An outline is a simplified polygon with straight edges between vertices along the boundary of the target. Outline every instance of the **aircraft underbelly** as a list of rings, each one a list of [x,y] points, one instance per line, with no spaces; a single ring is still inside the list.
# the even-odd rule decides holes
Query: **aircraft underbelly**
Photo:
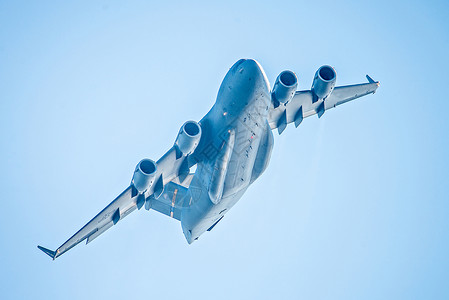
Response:
[[[189,187],[190,205],[182,211],[181,223],[186,240],[191,243],[207,230],[212,228],[224,215],[242,196],[252,181],[253,170],[261,141],[266,135],[266,131],[271,129],[266,126],[269,107],[271,100],[267,78],[257,63],[251,61],[231,69],[228,73],[220,88],[216,103],[213,108],[200,123],[207,125],[209,132],[209,139],[200,142],[198,155],[203,155],[204,159],[197,165],[197,169]]]
[[[199,164],[195,175],[189,188],[191,195],[191,206],[184,211],[181,223],[185,235],[189,243],[193,242],[200,235],[207,230],[223,217],[226,212],[239,200],[251,183],[254,165],[261,140],[266,135],[265,131],[271,129],[266,126],[266,106],[262,107],[253,105],[242,111],[241,115],[228,125],[227,136],[232,136],[232,144],[225,138],[222,146],[214,161]],[[212,197],[217,195],[217,190],[221,192],[220,198]],[[224,180],[220,179],[224,176]]]
[[[130,185],[116,198],[83,227],[58,248],[54,251],[41,246],[37,247],[53,259],[53,260],[83,241],[89,243],[108,229],[115,225],[135,209],[152,209],[181,221],[182,230],[189,244],[206,231],[210,231],[239,200],[251,184],[264,172],[270,161],[274,140],[271,129],[277,129],[280,135],[290,123],[294,123],[296,127],[307,117],[314,115],[321,117],[325,110],[375,92],[380,84],[367,75],[368,83],[335,87],[336,73],[331,66],[322,66],[316,73],[311,90],[297,91],[297,77],[292,71],[284,71],[279,75],[272,90],[261,66],[254,59],[241,59],[233,65],[227,73],[220,87],[215,104],[211,109],[199,122],[187,121],[181,128],[173,146],[156,162],[149,159],[142,159],[136,167]],[[193,166],[197,167],[195,173],[190,173]]]
[[[250,183],[258,148],[265,129],[264,122],[264,115],[257,111],[257,107],[253,107],[244,112],[235,125],[235,138],[234,147],[229,164],[223,191],[223,198],[236,193],[240,190],[247,187]]]

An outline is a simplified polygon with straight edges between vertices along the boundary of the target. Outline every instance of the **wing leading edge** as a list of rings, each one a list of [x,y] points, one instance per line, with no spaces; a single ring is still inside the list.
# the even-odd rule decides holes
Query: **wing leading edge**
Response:
[[[368,83],[359,84],[335,87],[331,94],[324,100],[321,100],[314,102],[313,95],[311,90],[297,91],[292,99],[284,105],[281,105],[271,110],[268,120],[271,128],[274,129],[278,128],[279,134],[283,132],[288,124],[294,122],[297,128],[304,118],[317,114],[320,118],[326,110],[330,109],[342,104],[369,94],[375,93],[380,84],[367,75]]]

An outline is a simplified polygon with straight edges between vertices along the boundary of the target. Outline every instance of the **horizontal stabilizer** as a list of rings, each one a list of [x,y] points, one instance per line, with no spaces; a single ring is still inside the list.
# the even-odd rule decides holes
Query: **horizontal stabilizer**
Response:
[[[53,251],[38,245],[37,247],[42,251],[48,255],[54,260],[56,255],[56,251]]]

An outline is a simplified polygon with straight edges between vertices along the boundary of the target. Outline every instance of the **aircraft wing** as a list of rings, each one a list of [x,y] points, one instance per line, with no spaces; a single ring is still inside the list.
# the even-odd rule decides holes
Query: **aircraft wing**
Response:
[[[320,100],[313,103],[313,95],[310,90],[302,91],[297,91],[292,99],[285,105],[281,103],[278,107],[272,109],[269,114],[268,121],[272,129],[278,129],[279,135],[283,132],[288,124],[294,122],[296,127],[302,122],[303,118],[317,114],[320,118],[326,110],[347,102],[369,94],[375,93],[380,83],[367,75],[368,83],[335,87],[331,94],[324,100]]]
[[[149,210],[151,206],[151,201],[158,198],[163,194],[164,186],[173,180],[181,183],[189,180],[189,170],[187,160],[188,156],[180,156],[176,147],[172,147],[166,154],[157,161],[156,181],[145,193],[140,194],[132,184],[127,188],[114,200],[105,208],[83,227],[57,249],[53,251],[40,246],[37,247],[53,259],[53,260],[69,250],[86,239],[86,244],[90,242],[121,220],[136,209],[140,209],[145,203]]]

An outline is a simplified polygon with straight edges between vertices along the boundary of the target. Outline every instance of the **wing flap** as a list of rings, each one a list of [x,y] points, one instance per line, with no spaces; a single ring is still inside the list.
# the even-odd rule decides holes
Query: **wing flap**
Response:
[[[99,236],[107,230],[114,225],[114,222],[112,221],[108,223],[107,224],[100,228],[96,228],[93,232],[88,235],[86,243],[87,244],[89,243]]]

